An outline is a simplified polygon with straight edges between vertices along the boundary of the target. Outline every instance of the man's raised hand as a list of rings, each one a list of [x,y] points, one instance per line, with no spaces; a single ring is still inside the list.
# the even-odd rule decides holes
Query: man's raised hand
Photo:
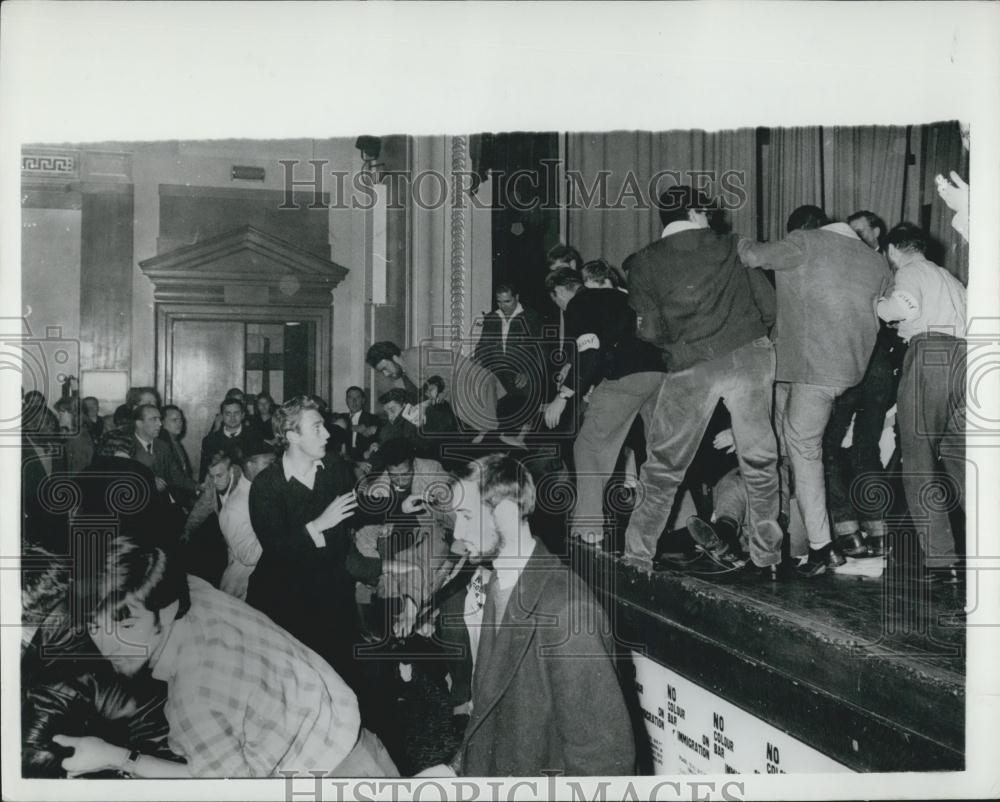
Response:
[[[331,502],[315,521],[316,527],[322,531],[333,528],[348,518],[352,516],[357,507],[357,498],[353,490],[338,497]]]

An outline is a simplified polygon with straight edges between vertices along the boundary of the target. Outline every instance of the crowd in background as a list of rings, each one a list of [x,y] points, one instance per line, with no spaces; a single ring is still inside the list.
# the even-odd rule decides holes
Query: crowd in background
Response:
[[[395,701],[417,655],[438,668],[462,745],[454,759],[430,773],[501,774],[619,774],[632,772],[633,735],[606,631],[567,648],[592,650],[601,661],[525,659],[523,637],[542,617],[567,618],[566,598],[604,615],[581,581],[551,553],[568,539],[616,552],[640,571],[663,567],[664,544],[681,490],[691,490],[696,510],[683,526],[693,548],[723,568],[773,580],[796,574],[807,579],[885,554],[886,510],[867,503],[895,459],[932,583],[960,581],[962,535],[951,527],[964,502],[965,287],[926,257],[928,237],[909,222],[890,227],[869,210],[834,223],[815,205],[794,210],[781,242],[761,243],[721,230],[722,214],[707,196],[678,186],[659,199],[664,235],[616,267],[562,245],[551,250],[543,283],[551,306],[525,309],[516,286],[498,282],[475,349],[444,362],[428,358],[428,347],[373,343],[366,362],[394,384],[373,407],[363,386],[348,388],[342,413],[303,391],[278,404],[266,393],[226,392],[195,467],[185,445],[185,410],[162,401],[154,387],[134,387],[110,415],[70,383],[52,409],[37,390],[23,394],[22,503],[24,553],[38,556],[38,579],[26,582],[26,639],[22,678],[26,727],[25,766],[40,773],[122,771],[137,776],[266,776],[283,767],[393,776],[403,761]],[[554,478],[573,488],[572,505],[555,510],[543,488]],[[809,545],[797,561],[790,552],[793,502]],[[931,481],[946,482],[952,509],[927,502]],[[115,676],[145,673],[162,685],[122,688]],[[961,185],[941,190],[961,218]],[[80,722],[97,716],[105,725],[92,740]],[[613,487],[627,499],[615,515]],[[122,644],[146,647],[137,660]]]

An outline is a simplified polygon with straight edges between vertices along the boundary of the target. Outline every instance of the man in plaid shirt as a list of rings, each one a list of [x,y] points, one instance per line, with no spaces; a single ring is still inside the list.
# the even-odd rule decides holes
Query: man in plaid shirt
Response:
[[[240,778],[277,776],[278,772],[323,770],[331,776],[399,776],[378,738],[362,728],[356,699],[352,691],[325,661],[255,609],[194,577],[186,577],[159,548],[141,548],[121,538],[112,550],[105,573],[94,582],[79,583],[97,603],[89,619],[89,635],[103,655],[123,674],[132,675],[148,664],[154,677],[167,683],[166,717],[170,727],[169,746],[187,761],[181,764],[127,750],[94,737],[55,736],[55,742],[75,750],[62,764],[71,776],[115,768],[143,778],[163,777]]]

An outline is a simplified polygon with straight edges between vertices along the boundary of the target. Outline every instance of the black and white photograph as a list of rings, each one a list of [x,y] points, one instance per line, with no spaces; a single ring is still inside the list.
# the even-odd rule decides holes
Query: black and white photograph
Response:
[[[1000,375],[998,5],[990,3],[40,3],[3,4],[0,101],[9,111],[0,146],[2,470],[3,795],[5,799],[805,799],[996,798],[1000,611],[997,501]]]

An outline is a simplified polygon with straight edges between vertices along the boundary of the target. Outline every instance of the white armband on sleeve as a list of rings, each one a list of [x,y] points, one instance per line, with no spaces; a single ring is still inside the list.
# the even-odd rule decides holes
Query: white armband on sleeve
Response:
[[[421,409],[419,405],[410,404],[406,404],[401,412],[402,418],[420,429],[421,424]]]
[[[576,346],[578,351],[595,350],[600,348],[600,341],[597,335],[593,333],[589,333],[580,336],[576,340]]]
[[[914,296],[903,290],[895,289],[891,294],[890,299],[896,302],[896,308],[903,312],[902,320],[912,320],[918,318],[920,311],[920,306]]]

